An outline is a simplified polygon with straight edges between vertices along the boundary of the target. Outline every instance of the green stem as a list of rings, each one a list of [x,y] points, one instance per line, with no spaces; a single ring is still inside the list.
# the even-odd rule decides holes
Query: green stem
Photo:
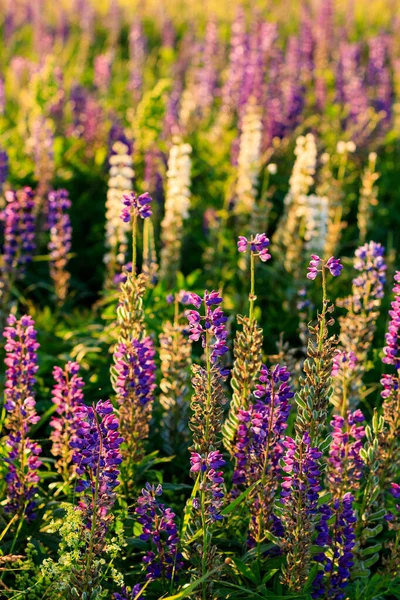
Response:
[[[250,326],[252,323],[254,318],[253,314],[254,310],[254,303],[256,298],[255,293],[255,267],[254,254],[251,250],[250,255],[250,283],[249,306],[249,316]]]
[[[93,412],[97,430],[98,430],[100,447],[99,448],[99,458],[96,470],[95,490],[93,500],[93,515],[90,536],[89,548],[87,557],[86,566],[86,570],[85,585],[89,578],[89,575],[91,562],[94,544],[94,535],[96,526],[97,516],[97,506],[99,487],[99,482],[100,460],[102,455],[103,447],[103,439],[101,430],[97,419],[97,415],[95,410],[93,407]]]
[[[133,213],[132,220],[132,277],[134,278],[136,277],[136,273],[137,251],[137,215]]]
[[[206,494],[205,490],[206,484],[206,475],[204,472],[202,479],[203,479],[201,487],[201,516],[203,532],[202,564],[202,576],[205,576],[207,572],[207,562],[208,540],[208,533],[206,517]],[[207,395],[206,408],[205,437],[206,444],[208,442],[209,434],[209,419],[211,403],[211,362],[209,333],[207,330],[206,335],[206,342],[205,346],[207,377]],[[206,582],[202,582],[202,596],[203,600],[206,600],[207,594]]]

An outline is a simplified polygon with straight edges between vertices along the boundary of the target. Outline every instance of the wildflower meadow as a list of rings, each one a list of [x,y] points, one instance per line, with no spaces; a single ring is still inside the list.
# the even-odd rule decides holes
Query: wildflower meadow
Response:
[[[400,0],[58,0],[0,0],[0,598],[6,600],[397,600],[400,595]]]

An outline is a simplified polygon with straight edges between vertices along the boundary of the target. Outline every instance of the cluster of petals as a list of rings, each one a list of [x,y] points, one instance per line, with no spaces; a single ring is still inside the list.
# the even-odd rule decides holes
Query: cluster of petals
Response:
[[[189,310],[185,313],[189,323],[190,333],[190,339],[194,341],[202,340],[203,347],[206,347],[206,334],[214,336],[214,342],[210,344],[211,350],[210,358],[213,365],[228,351],[227,340],[227,333],[225,325],[227,318],[222,310],[218,305],[223,301],[217,291],[205,292],[203,300],[198,294],[189,293],[187,302],[193,305],[199,310],[203,302],[205,306],[205,315],[201,316],[197,310]],[[223,376],[228,374],[227,370],[221,367],[220,371]]]
[[[292,505],[292,502],[296,502],[297,495],[302,495],[304,502],[305,517],[315,514],[317,510],[318,496],[321,489],[320,479],[321,475],[320,467],[318,462],[323,453],[315,447],[311,447],[309,433],[304,433],[303,439],[299,443],[289,437],[284,438],[283,445],[287,450],[283,458],[283,464],[282,468],[285,474],[283,478],[281,496],[281,500],[284,505]],[[300,443],[303,451],[299,452]]]
[[[271,257],[268,251],[269,246],[270,242],[265,233],[258,234],[253,237],[252,235],[249,241],[245,236],[239,236],[237,244],[238,250],[239,252],[244,253],[250,248],[250,251],[258,256],[262,262],[268,261]]]
[[[340,259],[337,259],[332,256],[327,261],[323,261],[318,255],[313,254],[307,269],[308,270],[307,277],[308,279],[313,280],[317,277],[318,272],[324,268],[328,269],[332,276],[339,276],[341,272],[343,267],[340,263]]]
[[[364,463],[360,454],[363,446],[363,442],[365,434],[365,428],[361,424],[366,420],[361,410],[358,409],[353,412],[348,412],[346,418],[338,415],[334,415],[331,423],[333,429],[332,438],[329,450],[328,467],[328,478],[334,488],[339,488],[345,475],[348,488],[355,490],[364,472]]]
[[[138,516],[138,521],[142,526],[142,534],[139,536],[142,541],[151,541],[155,547],[157,552],[148,551],[142,560],[146,565],[147,574],[145,579],[152,580],[162,577],[170,580],[175,572],[183,567],[182,556],[179,552],[179,543],[180,543],[177,526],[175,522],[175,515],[171,509],[158,502],[157,498],[162,494],[162,486],[159,484],[156,486],[147,483],[138,499],[137,504],[136,513]]]
[[[358,361],[357,357],[353,351],[345,352],[347,351],[341,351],[336,353],[333,359],[331,375],[333,377],[337,377],[345,372],[350,372],[354,370],[356,366]]]
[[[386,274],[387,266],[384,258],[385,248],[380,244],[373,241],[370,241],[357,249],[355,253],[354,268],[360,272],[359,276],[353,279],[353,303],[356,309],[360,309],[363,305],[366,308],[372,308],[379,304],[384,295],[384,286],[386,282]]]
[[[100,401],[94,406],[79,405],[74,408],[75,416],[77,420],[77,427],[71,440],[70,445],[73,450],[72,460],[79,478],[76,488],[77,493],[84,493],[79,503],[79,507],[83,513],[85,525],[90,529],[92,522],[92,516],[96,510],[100,518],[96,520],[96,525],[99,529],[99,537],[105,536],[106,530],[103,520],[110,511],[115,501],[115,489],[118,485],[119,467],[122,461],[120,446],[123,440],[118,431],[119,423],[111,403],[108,399],[107,401]],[[93,506],[97,479],[97,505]]]
[[[8,270],[15,269],[20,270],[23,266],[31,261],[33,253],[35,249],[35,222],[34,211],[35,203],[33,190],[26,186],[22,191],[16,192],[9,190],[5,193],[6,205],[1,216],[4,223],[4,243],[3,252],[4,262]]]
[[[121,218],[123,222],[129,223],[134,215],[135,216],[145,219],[152,215],[151,205],[152,199],[148,193],[146,192],[138,196],[133,192],[129,192],[131,193],[123,195],[122,201],[123,207],[121,214]]]
[[[385,336],[386,345],[383,349],[384,356],[382,360],[387,364],[393,365],[396,369],[400,369],[400,357],[398,356],[399,348],[400,313],[400,271],[397,271],[394,276],[395,284],[393,288],[393,291],[395,295],[395,299],[391,302],[391,310],[389,310],[390,322],[389,321],[388,331]]]
[[[134,339],[129,343],[119,343],[114,353],[116,377],[115,387],[119,402],[123,402],[134,394],[140,405],[144,406],[152,401],[155,387],[155,377],[156,365],[154,360],[155,354],[154,344],[149,335],[140,340]]]
[[[329,546],[326,550],[315,555],[314,560],[324,568],[318,571],[313,583],[312,598],[331,598],[335,600],[344,600],[347,596],[344,590],[349,582],[351,568],[354,564],[353,556],[356,541],[355,530],[355,524],[357,520],[353,507],[354,498],[351,493],[346,493],[343,498],[334,500],[332,509],[326,505],[320,506],[321,520],[317,527],[318,535],[315,543],[320,546]],[[328,520],[334,515],[334,523],[332,527],[332,535],[329,534]]]
[[[216,450],[208,453],[204,456],[192,451],[190,460],[191,464],[190,472],[195,473],[203,473],[204,477],[200,485],[204,488],[206,500],[206,511],[210,521],[219,521],[223,519],[221,512],[224,497],[223,486],[224,483],[223,472],[218,470],[226,464],[220,451]],[[193,502],[194,509],[200,508],[199,502],[196,497]]]
[[[3,334],[6,340],[5,347],[6,356],[5,360],[6,370],[4,407],[8,414],[7,422],[9,431],[6,441],[7,456],[3,459],[7,467],[5,478],[8,490],[8,500],[5,508],[5,512],[14,513],[20,512],[23,508],[27,520],[32,520],[35,516],[35,509],[36,503],[34,499],[38,489],[37,485],[39,481],[38,470],[42,463],[37,456],[41,453],[41,446],[28,438],[29,426],[38,422],[39,418],[36,412],[34,394],[35,375],[38,369],[37,360],[37,351],[40,345],[36,340],[37,336],[33,319],[27,315],[23,316],[18,320],[14,315],[10,315],[7,321],[8,325],[5,329]]]

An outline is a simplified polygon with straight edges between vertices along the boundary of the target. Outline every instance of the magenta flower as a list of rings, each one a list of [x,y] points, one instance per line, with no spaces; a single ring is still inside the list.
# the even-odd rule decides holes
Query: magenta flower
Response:
[[[210,522],[222,520],[221,510],[224,496],[223,487],[224,481],[223,472],[218,470],[226,464],[220,451],[212,451],[203,457],[198,453],[192,451],[190,460],[191,464],[190,473],[205,473],[205,478],[202,483],[205,498],[207,518]],[[196,497],[194,500],[194,507],[198,508],[199,501]]]

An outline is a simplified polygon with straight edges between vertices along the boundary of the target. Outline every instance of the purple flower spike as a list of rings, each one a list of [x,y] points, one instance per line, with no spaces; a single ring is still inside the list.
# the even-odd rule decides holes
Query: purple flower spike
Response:
[[[270,242],[265,233],[260,233],[262,234],[257,234],[249,240],[243,236],[239,236],[237,244],[238,247],[238,251],[242,253],[246,252],[249,247],[252,253],[259,257],[262,262],[265,262],[271,258],[271,256],[268,251],[268,249]]]
[[[187,303],[192,303],[198,310],[203,302],[205,306],[205,315],[201,316],[199,312],[194,310],[189,310],[185,313],[189,323],[190,333],[190,340],[197,341],[202,338],[203,347],[205,347],[205,338],[207,334],[214,336],[214,342],[210,345],[211,349],[210,359],[212,364],[218,363],[219,358],[228,352],[227,339],[227,332],[225,326],[227,319],[222,310],[218,305],[222,303],[222,299],[216,291],[208,292],[206,289],[203,300],[195,294],[190,294]],[[228,374],[227,370],[220,366],[221,375],[225,376]]]
[[[9,432],[6,442],[8,453],[4,461],[8,466],[8,473],[4,476],[8,487],[8,501],[5,507],[5,512],[24,514],[28,520],[34,519],[36,503],[34,497],[38,489],[39,476],[37,472],[42,463],[38,458],[42,448],[38,444],[30,440],[28,436],[30,425],[38,422],[40,417],[36,414],[34,394],[35,375],[38,369],[37,360],[37,352],[39,345],[36,340],[36,333],[33,319],[29,316],[23,316],[19,321],[11,314],[8,319],[8,325],[5,329],[3,334],[6,340],[5,349],[6,355],[5,359],[6,371],[4,407],[8,414],[6,422]]]
[[[124,222],[130,222],[134,215],[143,219],[149,218],[152,214],[151,205],[152,199],[147,192],[138,196],[134,192],[130,192],[132,193],[123,196],[122,202],[124,206],[122,210],[121,217]]]
[[[74,407],[74,415],[77,420],[77,427],[70,443],[73,453],[72,459],[79,479],[75,491],[82,494],[77,509],[81,511],[85,530],[89,537],[94,515],[96,514],[94,538],[95,542],[96,554],[100,554],[103,550],[106,536],[111,518],[111,511],[116,498],[115,489],[118,485],[119,467],[122,461],[120,446],[123,440],[118,431],[119,423],[109,400],[98,402],[93,408],[82,404]]]
[[[8,191],[4,194],[7,202],[2,215],[4,222],[4,245],[3,249],[4,267],[7,274],[13,272],[17,275],[23,272],[25,265],[31,261],[33,253],[35,249],[35,218],[33,213],[35,204],[34,199],[34,193],[31,188],[26,187],[18,192]]]
[[[224,496],[223,489],[224,480],[223,476],[223,472],[218,470],[226,464],[220,451],[212,451],[203,457],[196,452],[192,452],[190,460],[191,464],[190,473],[205,473],[205,478],[203,483],[206,501],[206,512],[210,522],[222,520],[221,510]],[[197,507],[198,500],[195,498],[195,507]]]
[[[63,369],[57,366],[53,370],[53,376],[56,382],[52,392],[52,400],[56,407],[56,411],[59,416],[53,417],[50,423],[53,430],[50,436],[53,445],[51,451],[54,456],[58,457],[57,465],[58,469],[64,473],[69,478],[69,468],[72,458],[72,451],[69,445],[70,439],[77,429],[79,422],[74,411],[75,408],[83,403],[83,394],[82,389],[84,385],[83,379],[78,375],[80,367],[78,363],[69,361]]]
[[[389,323],[388,330],[385,336],[386,345],[383,349],[384,354],[383,361],[384,363],[392,365],[398,370],[400,368],[399,345],[400,315],[400,271],[397,271],[394,276],[395,284],[393,288],[393,291],[395,295],[395,299],[391,302],[391,310],[388,312],[391,319]]]
[[[364,471],[364,463],[361,457],[361,453],[365,432],[364,426],[360,424],[365,420],[364,416],[360,410],[352,412],[348,412],[346,418],[338,415],[334,415],[331,425],[333,429],[332,439],[329,450],[328,469],[328,479],[331,487],[331,491],[336,495],[343,489],[353,491],[357,490]]]
[[[157,579],[162,577],[169,580],[173,577],[174,573],[183,567],[182,556],[178,550],[180,540],[179,539],[178,530],[175,521],[175,515],[171,509],[158,502],[157,497],[162,494],[162,487],[160,484],[156,486],[147,483],[138,499],[138,505],[135,512],[139,516],[138,521],[142,526],[142,534],[139,536],[142,541],[151,541],[156,548],[156,552],[148,551],[143,558],[147,571],[146,579],[151,580]]]
[[[350,493],[346,493],[341,500],[335,499],[333,503],[333,511],[325,505],[320,506],[321,520],[316,529],[320,532],[317,538],[320,546],[328,546],[328,550],[315,555],[313,559],[323,567],[314,578],[312,597],[316,599],[321,597],[336,600],[343,600],[347,597],[343,590],[348,585],[350,578],[350,570],[353,565],[353,551],[356,540],[354,529],[357,520],[353,508],[354,497]],[[329,530],[327,522],[333,514],[335,519],[332,528],[332,535],[329,535]]]

